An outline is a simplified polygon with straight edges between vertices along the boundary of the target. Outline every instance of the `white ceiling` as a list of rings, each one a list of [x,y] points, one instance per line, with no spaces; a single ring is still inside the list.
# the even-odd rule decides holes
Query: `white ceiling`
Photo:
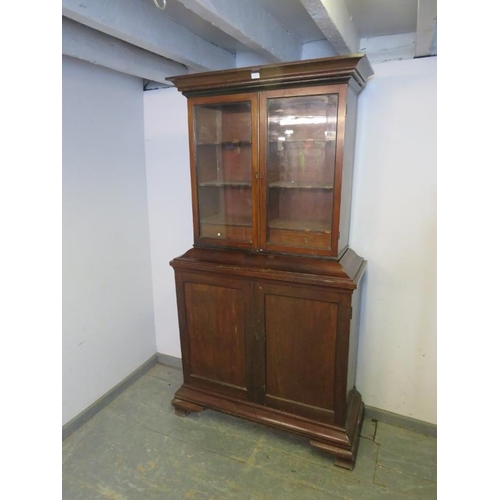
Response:
[[[167,76],[257,64],[273,63],[365,51],[372,62],[433,55],[437,54],[436,37],[437,0],[155,0],[164,10],[157,9],[153,0],[63,0],[63,54],[82,59],[143,78],[152,82],[165,83]]]

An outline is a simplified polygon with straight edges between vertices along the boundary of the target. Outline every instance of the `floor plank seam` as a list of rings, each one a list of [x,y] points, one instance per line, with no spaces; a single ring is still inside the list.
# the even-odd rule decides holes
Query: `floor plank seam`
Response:
[[[427,481],[434,484],[437,484],[437,480],[430,479],[426,477],[409,472],[405,471],[404,472],[402,471],[386,465],[384,464],[376,464],[380,467],[383,467],[390,470],[398,473],[402,475],[406,475],[410,476]]]
[[[163,432],[153,429],[145,425],[141,422],[138,420],[134,419],[136,423],[138,423],[141,427],[154,433],[162,435],[162,436],[167,438],[171,437],[170,434],[167,434]]]
[[[152,374],[147,373],[146,375],[152,378],[154,378],[158,380],[161,380],[165,382],[169,382],[169,386],[172,384],[178,384],[179,386],[183,384],[181,382],[169,379]]]
[[[310,458],[302,456],[292,451],[292,452],[276,447],[272,445],[266,445],[268,446],[274,450],[278,451],[286,455],[290,456],[294,458],[301,459],[330,471],[338,472],[337,470],[332,468],[331,469],[329,465],[324,465],[319,462],[310,459]],[[333,461],[331,463],[333,467],[334,461],[335,460],[330,457],[331,456],[324,454]]]
[[[375,484],[377,484],[375,480],[377,469],[378,465],[379,466],[378,462],[380,449],[380,444],[378,444],[374,441],[373,441],[376,446],[376,451],[375,464],[373,476],[372,481]],[[374,436],[375,438],[375,433]]]
[[[206,448],[202,446],[193,444],[193,443],[184,440],[174,436],[173,433],[176,431],[174,430],[173,429],[172,433],[165,437],[194,447],[197,447],[205,451],[213,454],[228,460],[231,460],[239,464],[244,465],[245,465],[246,461],[239,459],[235,457],[230,457],[226,455],[217,452],[212,449]]]

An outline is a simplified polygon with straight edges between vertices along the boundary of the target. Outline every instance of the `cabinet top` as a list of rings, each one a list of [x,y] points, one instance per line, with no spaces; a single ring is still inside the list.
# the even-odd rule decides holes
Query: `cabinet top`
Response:
[[[214,272],[214,267],[220,274],[237,274],[262,279],[270,279],[297,283],[301,282],[325,286],[338,286],[345,289],[355,289],[365,270],[366,261],[349,248],[343,254],[340,259],[311,258],[300,256],[265,253],[252,253],[239,250],[229,249],[192,248],[183,255],[172,260],[169,264],[176,269],[183,269],[187,271],[196,269]]]
[[[266,65],[207,72],[170,77],[165,79],[171,81],[185,96],[218,94],[251,90],[261,90],[287,86],[347,83],[356,93],[360,92],[365,85],[367,80],[374,72],[365,54],[358,53],[350,55],[290,62],[286,63]]]

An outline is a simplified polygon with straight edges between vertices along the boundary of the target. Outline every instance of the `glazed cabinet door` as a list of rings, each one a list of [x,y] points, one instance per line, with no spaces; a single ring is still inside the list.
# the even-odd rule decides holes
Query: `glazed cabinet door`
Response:
[[[304,286],[289,286],[281,284],[257,283],[256,288],[257,329],[262,340],[260,347],[261,351],[259,357],[262,361],[259,371],[261,392],[259,396],[261,403],[280,410],[334,425],[337,420],[335,413],[345,402],[345,388],[343,395],[339,390],[339,383],[345,385],[345,378],[341,368],[338,364],[345,348],[339,340],[343,334],[342,330],[345,326],[345,308],[342,294]]]
[[[262,92],[260,105],[261,119],[261,149],[260,164],[265,166],[261,187],[261,200],[260,237],[262,247],[267,250],[314,255],[336,255],[338,244],[339,204],[342,168],[342,150],[345,116],[345,89],[340,85],[311,88]]]
[[[246,248],[256,248],[257,244],[258,169],[257,162],[258,141],[257,126],[258,101],[256,93],[222,96],[193,98],[189,100],[190,149],[194,229],[195,243],[207,246],[228,246]]]
[[[184,379],[186,385],[243,399],[250,399],[253,376],[250,365],[251,361],[249,351],[253,349],[252,308],[252,283],[246,280],[193,272],[176,272],[176,283]]]

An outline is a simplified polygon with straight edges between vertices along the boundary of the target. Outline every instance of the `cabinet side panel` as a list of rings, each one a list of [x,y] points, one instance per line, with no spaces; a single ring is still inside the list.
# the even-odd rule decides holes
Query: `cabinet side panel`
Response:
[[[186,331],[189,347],[190,366],[191,376],[224,383],[246,389],[244,321],[244,303],[243,290],[236,288],[232,288],[200,283],[187,282],[184,287],[185,293],[186,315]]]
[[[347,384],[347,389],[346,396],[355,385],[356,381],[356,372],[359,336],[360,318],[360,300],[362,280],[358,284],[358,288],[353,292],[351,301],[352,311],[352,317],[350,322],[349,345],[348,365]]]
[[[337,322],[337,304],[329,302],[281,295],[266,294],[265,301],[266,372],[267,395],[278,398],[333,411],[334,405],[334,377],[333,370],[335,359],[335,351],[336,337],[335,326]]]
[[[338,248],[340,253],[349,243],[350,216],[351,210],[352,186],[354,158],[354,152],[356,128],[357,106],[357,95],[349,88],[347,96],[347,101],[346,130],[344,142],[344,148],[341,195],[340,220],[339,230],[340,234]]]

